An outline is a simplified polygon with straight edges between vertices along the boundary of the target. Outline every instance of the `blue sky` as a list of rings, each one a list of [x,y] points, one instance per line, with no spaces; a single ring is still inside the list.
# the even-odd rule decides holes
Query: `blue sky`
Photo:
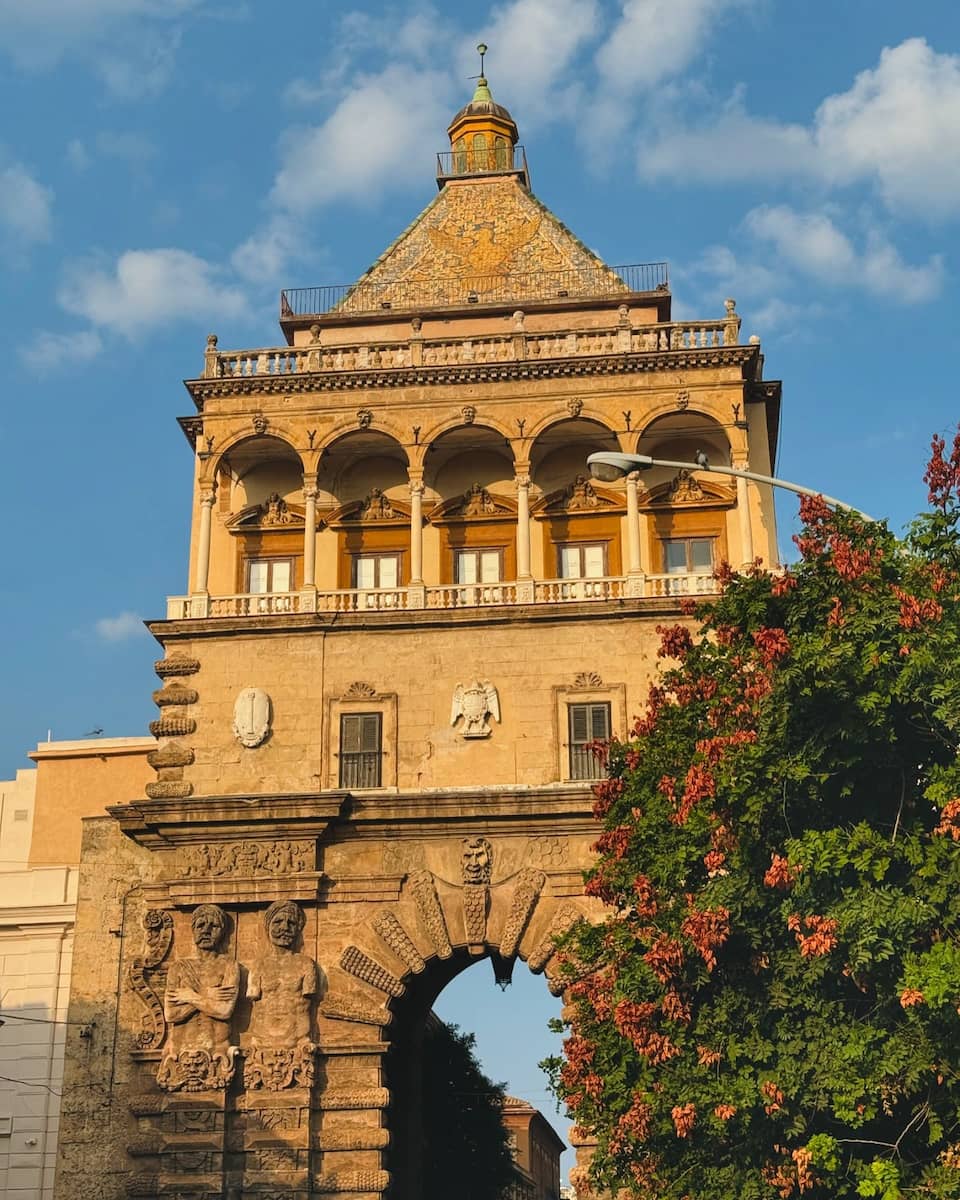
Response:
[[[446,122],[471,93],[477,41],[488,42],[487,72],[495,97],[512,110],[527,149],[535,192],[590,246],[612,264],[669,259],[677,317],[719,317],[727,294],[737,298],[745,335],[762,336],[768,377],[785,380],[779,474],[839,496],[899,527],[925,502],[922,472],[931,433],[954,427],[958,294],[956,239],[960,209],[960,5],[942,0],[911,5],[873,0],[509,0],[496,6],[225,3],[214,0],[0,0],[0,237],[7,382],[0,422],[9,565],[0,582],[0,627],[5,630],[0,779],[26,764],[25,752],[46,735],[72,739],[97,726],[110,735],[141,734],[152,716],[154,643],[141,629],[185,583],[192,458],[174,418],[192,409],[179,380],[200,372],[205,335],[215,330],[224,349],[276,344],[279,288],[355,279],[434,194],[434,152],[444,148]],[[781,506],[781,543],[788,550],[796,505],[788,498]]]

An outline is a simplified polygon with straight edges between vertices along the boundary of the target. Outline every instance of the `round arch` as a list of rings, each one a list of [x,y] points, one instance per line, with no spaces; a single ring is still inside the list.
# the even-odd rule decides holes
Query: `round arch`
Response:
[[[284,459],[295,458],[302,472],[305,468],[303,458],[297,447],[295,436],[289,427],[276,425],[271,422],[260,432],[245,427],[227,435],[225,440],[204,463],[201,473],[202,481],[211,482],[223,473],[225,462],[245,464],[252,457],[265,458],[271,452]]]

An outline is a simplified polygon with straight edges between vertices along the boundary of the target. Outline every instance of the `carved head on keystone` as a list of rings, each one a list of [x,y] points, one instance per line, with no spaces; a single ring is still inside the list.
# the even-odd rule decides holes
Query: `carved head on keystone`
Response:
[[[217,951],[227,929],[227,917],[224,911],[218,906],[214,904],[202,904],[194,910],[191,919],[191,924],[195,945],[202,951]]]
[[[300,907],[291,900],[273,902],[264,915],[264,924],[270,943],[281,949],[292,949],[296,942],[305,924],[305,917]]]
[[[486,838],[480,837],[464,839],[461,860],[462,879],[465,884],[489,884],[491,879],[493,854],[491,844]]]

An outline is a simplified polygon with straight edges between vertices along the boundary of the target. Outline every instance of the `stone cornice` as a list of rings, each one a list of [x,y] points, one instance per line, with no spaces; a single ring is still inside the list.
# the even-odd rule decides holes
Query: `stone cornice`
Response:
[[[760,346],[748,344],[668,351],[627,352],[596,356],[571,356],[552,359],[517,359],[503,362],[338,371],[309,372],[220,377],[208,379],[187,379],[184,383],[199,412],[203,412],[206,399],[253,395],[257,396],[348,391],[368,391],[395,388],[511,382],[552,378],[616,375],[727,366],[743,366],[758,358]]]
[[[367,629],[481,628],[486,629],[493,625],[525,625],[560,621],[565,624],[575,619],[586,620],[660,619],[682,615],[684,596],[667,597],[625,598],[607,601],[561,602],[445,609],[418,609],[347,613],[291,613],[147,621],[149,631],[164,645],[171,645],[181,638],[190,640],[271,633],[286,635],[299,632],[355,632]]]

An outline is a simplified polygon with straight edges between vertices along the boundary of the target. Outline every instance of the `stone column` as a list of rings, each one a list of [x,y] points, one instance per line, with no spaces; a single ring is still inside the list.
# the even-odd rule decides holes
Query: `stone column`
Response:
[[[641,563],[640,518],[639,509],[639,472],[630,472],[626,478],[627,524],[627,548],[628,552],[627,575],[627,596],[642,597],[645,589],[645,578]]]
[[[411,502],[410,525],[410,578],[408,590],[408,608],[422,608],[426,606],[426,597],[422,566],[423,542],[423,504],[424,484],[420,478],[413,476],[410,480],[410,498]]]
[[[529,498],[530,476],[525,474],[517,474],[515,481],[517,488],[517,523],[516,534],[517,586],[517,603],[532,603],[534,599],[534,589],[530,566],[530,525]]]
[[[300,596],[300,611],[312,612],[316,610],[316,503],[318,491],[315,474],[305,473],[303,479],[303,491],[305,503],[303,556],[303,575]]]
[[[741,565],[745,568],[751,565],[754,558],[749,488],[748,480],[740,477],[736,477],[737,505],[741,550]],[[747,459],[732,463],[738,469],[747,470],[749,467]]]
[[[200,504],[200,521],[194,594],[206,597],[208,589],[212,519],[212,513],[215,497],[215,489],[211,486],[201,491]]]

